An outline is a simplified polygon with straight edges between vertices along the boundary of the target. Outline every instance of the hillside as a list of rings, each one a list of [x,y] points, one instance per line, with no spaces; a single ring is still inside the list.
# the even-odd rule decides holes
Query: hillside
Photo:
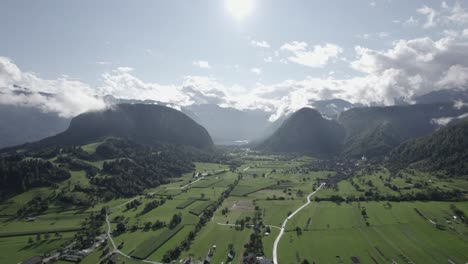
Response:
[[[441,129],[428,136],[418,139],[409,141],[403,144],[390,153],[389,158],[389,162],[399,166],[405,166],[416,163],[418,167],[431,170],[444,170],[451,174],[464,175],[468,174],[468,120],[464,120],[460,122]]]
[[[44,138],[49,137],[66,130],[70,123],[70,118],[63,118],[54,113],[43,113],[37,108],[9,105],[0,105],[0,148],[23,144],[27,142],[33,142]]]
[[[68,129],[64,132],[57,135],[40,141],[37,145],[79,145],[89,143],[107,137],[118,137],[132,140],[141,144],[167,143],[185,145],[202,148],[212,146],[212,141],[207,131],[201,126],[181,112],[168,107],[156,105],[130,104],[121,104],[109,109],[102,111],[85,113],[73,118]]]
[[[407,140],[424,136],[429,134],[440,126],[433,119],[458,116],[466,112],[466,109],[455,109],[452,104],[421,104],[419,105],[379,107],[355,108],[346,111],[341,114],[338,120],[346,130],[346,137],[343,152],[344,156],[357,158],[363,155],[370,157],[368,158],[382,157],[388,153],[395,147]]]
[[[338,152],[344,136],[344,131],[342,127],[334,121],[324,119],[318,111],[310,108],[303,108],[290,116],[270,137],[256,147],[261,150],[276,152],[294,152],[311,154],[316,155],[329,155]]]

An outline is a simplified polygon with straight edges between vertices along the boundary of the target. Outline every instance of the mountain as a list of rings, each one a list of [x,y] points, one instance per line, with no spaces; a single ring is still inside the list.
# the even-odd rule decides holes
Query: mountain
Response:
[[[347,110],[352,108],[357,107],[357,106],[345,100],[339,99],[330,99],[328,100],[313,100],[309,101],[310,106],[318,111],[324,116],[334,119],[338,117],[340,113]]]
[[[447,90],[443,90],[435,91],[413,98],[414,101],[418,104],[423,104],[444,103],[452,103],[455,101],[461,101],[468,102],[468,90],[456,89],[451,89]]]
[[[346,129],[346,136],[343,151],[344,156],[357,158],[364,155],[369,158],[382,157],[388,153],[395,147],[407,140],[424,136],[429,134],[439,127],[439,123],[440,119],[444,120],[459,116],[468,111],[468,109],[458,109],[453,107],[453,103],[448,103],[444,104],[423,104],[400,106],[378,107],[354,108],[343,112],[338,119],[339,123]]]
[[[260,150],[278,152],[289,152],[304,153],[321,156],[333,154],[338,152],[345,134],[343,129],[337,122],[323,118],[321,114],[316,110],[309,108],[302,108],[293,114],[268,138],[256,147]]]
[[[389,158],[390,163],[396,164],[399,166],[407,166],[411,164],[415,164],[419,167],[431,170],[443,170],[448,172],[452,175],[468,175],[468,120],[464,119],[458,123],[442,128],[431,134],[425,137],[406,142],[390,153]]]
[[[213,104],[202,104],[200,105],[193,105],[181,108],[181,111],[185,113],[207,129],[216,144],[228,145],[244,143],[260,138],[267,132],[272,123],[268,121],[271,113],[260,110],[240,110],[232,108],[226,108]]]
[[[37,108],[9,105],[0,105],[0,148],[23,144],[27,142],[33,142],[56,134],[65,131],[70,123],[70,118],[63,118],[54,113],[43,113]]]
[[[229,107],[222,107],[215,104],[195,104],[188,106],[180,107],[181,111],[206,128],[215,143],[222,145],[241,145],[256,140],[263,139],[270,135],[278,127],[277,122],[269,122],[270,112],[259,110],[240,110]],[[116,98],[111,95],[103,96],[104,101],[109,104],[152,104],[157,105],[170,106],[170,104],[153,100],[148,100],[126,99]]]
[[[44,139],[37,143],[39,145],[80,145],[95,141],[105,137],[118,137],[135,141],[137,143],[145,144],[166,143],[185,145],[202,148],[211,146],[213,143],[210,136],[206,130],[182,112],[168,107],[156,105],[134,104],[122,104],[116,105],[112,108],[101,111],[83,113],[72,119],[69,128],[64,132],[52,137]]]

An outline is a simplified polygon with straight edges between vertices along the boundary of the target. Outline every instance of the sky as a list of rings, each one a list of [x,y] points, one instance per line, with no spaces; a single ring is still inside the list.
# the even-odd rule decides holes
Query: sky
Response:
[[[412,102],[411,98],[431,91],[445,89],[465,89],[468,79],[468,5],[465,1],[329,0],[325,1],[303,0],[177,0],[159,1],[85,0],[79,1],[45,0],[41,1],[2,0],[0,7],[0,103],[31,106],[67,117],[107,107],[101,96],[108,95],[129,99],[149,99],[171,103],[174,107],[195,104],[211,103],[241,109],[261,109],[272,112],[271,120],[301,108],[313,100],[338,98],[367,105],[391,105],[398,101]],[[16,84],[28,89],[28,93],[18,93]]]

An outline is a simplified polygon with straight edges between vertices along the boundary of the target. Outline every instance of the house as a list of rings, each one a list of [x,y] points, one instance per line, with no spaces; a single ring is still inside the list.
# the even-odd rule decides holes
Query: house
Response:
[[[234,249],[232,249],[234,248],[230,249],[228,255],[228,259],[230,260],[234,259],[235,255],[236,254]]]
[[[273,264],[273,261],[270,259],[263,257],[258,257],[257,259],[257,263],[260,264]]]

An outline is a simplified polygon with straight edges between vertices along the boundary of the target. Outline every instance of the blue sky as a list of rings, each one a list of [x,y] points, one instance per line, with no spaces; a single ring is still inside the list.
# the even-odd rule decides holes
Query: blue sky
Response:
[[[280,115],[304,105],[310,99],[326,99],[337,97],[360,103],[392,104],[395,96],[410,100],[411,96],[434,90],[464,87],[466,59],[456,55],[468,53],[464,46],[467,37],[462,33],[468,26],[468,12],[463,1],[399,1],[395,0],[355,1],[336,0],[318,1],[240,0],[253,2],[253,10],[242,19],[238,19],[225,7],[228,0],[196,1],[181,0],[161,1],[49,1],[6,0],[0,3],[0,54],[4,62],[0,69],[0,85],[10,87],[14,82],[35,90],[46,90],[56,93],[72,94],[67,86],[80,90],[80,96],[111,94],[119,97],[160,100],[182,105],[197,103],[213,103],[240,108],[260,108],[272,111]],[[91,108],[85,103],[66,113],[71,114],[98,107],[99,103],[93,102]],[[58,106],[52,110],[43,107],[44,111],[60,111]],[[16,71],[20,74],[15,79],[12,73]]]

